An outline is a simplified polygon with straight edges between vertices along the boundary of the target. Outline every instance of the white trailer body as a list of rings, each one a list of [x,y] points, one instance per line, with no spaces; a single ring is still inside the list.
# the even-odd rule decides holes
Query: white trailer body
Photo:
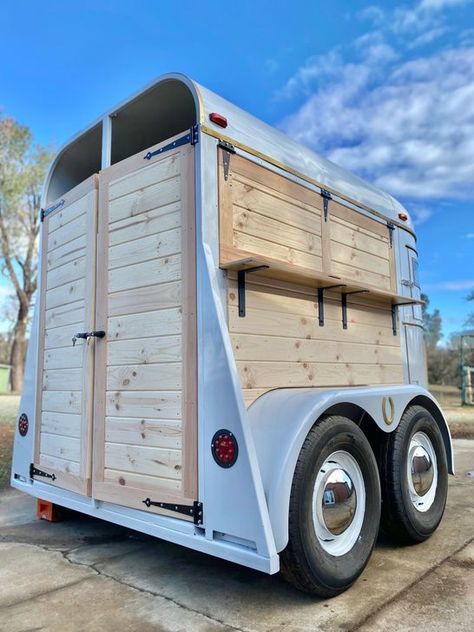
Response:
[[[12,466],[12,486],[39,498],[269,573],[279,571],[281,554],[291,543],[289,514],[301,450],[318,420],[342,415],[366,435],[374,453],[414,407],[422,407],[437,425],[449,471],[454,471],[449,430],[439,406],[427,391],[415,236],[405,209],[390,196],[322,158],[182,75],[166,75],[103,116],[59,151],[45,182],[41,238],[40,287],[33,323]],[[422,431],[410,443],[411,470],[424,459],[430,480],[428,487],[410,497],[414,507],[422,495],[436,492],[436,457],[433,446],[423,444]],[[336,543],[344,537],[328,526],[327,512],[339,503],[327,480],[323,484],[323,518]],[[350,480],[356,490],[350,520],[357,518],[365,491]],[[336,471],[350,474],[352,461]],[[330,549],[321,537],[326,554],[344,555]],[[351,582],[326,590],[334,594]]]

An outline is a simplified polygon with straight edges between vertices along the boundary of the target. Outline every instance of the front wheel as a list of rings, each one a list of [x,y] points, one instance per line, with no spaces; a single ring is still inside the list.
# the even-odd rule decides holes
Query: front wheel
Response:
[[[437,528],[443,515],[446,502],[448,485],[447,459],[443,440],[439,427],[430,413],[422,406],[411,406],[405,411],[396,430],[388,435],[382,450],[380,469],[382,488],[382,528],[394,540],[401,543],[416,543],[426,540]]]
[[[301,451],[295,470],[290,501],[289,526],[289,542],[281,557],[281,570],[286,580],[302,591],[324,597],[333,597],[350,587],[359,576],[367,564],[377,537],[379,525],[381,501],[378,470],[372,450],[363,432],[350,420],[341,416],[328,416],[318,421],[308,434]]]

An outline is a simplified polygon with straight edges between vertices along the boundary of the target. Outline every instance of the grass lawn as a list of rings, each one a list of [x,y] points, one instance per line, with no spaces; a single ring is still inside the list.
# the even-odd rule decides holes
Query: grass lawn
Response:
[[[459,391],[456,387],[444,386],[432,386],[431,391],[442,407],[447,417],[451,432],[454,438],[474,438],[474,407],[468,406],[461,407]],[[9,486],[10,468],[12,453],[12,445],[16,419],[19,403],[19,395],[0,394],[0,489]]]

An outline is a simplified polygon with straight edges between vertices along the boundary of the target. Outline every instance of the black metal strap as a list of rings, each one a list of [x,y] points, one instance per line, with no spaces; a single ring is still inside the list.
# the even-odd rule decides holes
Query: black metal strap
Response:
[[[57,477],[54,473],[52,474],[46,472],[35,467],[35,466],[32,462],[30,465],[30,477],[32,480],[34,476],[38,476],[48,478],[52,480],[53,481],[55,481]]]
[[[168,151],[174,149],[183,145],[190,144],[195,145],[198,141],[199,137],[199,133],[198,125],[194,125],[186,135],[152,152],[148,152],[144,157],[145,160],[150,160],[153,156],[159,155]]]
[[[193,517],[194,524],[198,525],[203,524],[203,503],[194,500],[193,505],[187,505],[157,501],[153,501],[149,498],[147,498],[142,501],[148,509],[151,506],[155,506],[170,511]]]
[[[318,310],[319,326],[324,326],[324,291],[329,289],[333,289],[341,287],[345,287],[345,284],[336,284],[334,285],[326,286],[318,288]]]
[[[387,227],[389,231],[389,239],[391,249],[393,245],[393,234],[395,229],[395,225],[392,223],[391,222],[387,222]]]
[[[270,267],[267,265],[262,265],[242,270],[238,270],[238,305],[239,317],[245,317],[246,313],[246,298],[245,294],[246,286],[246,274],[257,271],[263,269],[267,269]]]
[[[43,222],[45,218],[57,209],[64,205],[66,200],[62,199],[56,203],[49,207],[45,209],[41,209],[40,218],[41,222]]]
[[[321,188],[320,193],[321,197],[323,198],[323,202],[324,220],[326,222],[328,218],[328,212],[329,202],[332,198],[331,192],[325,189]]]

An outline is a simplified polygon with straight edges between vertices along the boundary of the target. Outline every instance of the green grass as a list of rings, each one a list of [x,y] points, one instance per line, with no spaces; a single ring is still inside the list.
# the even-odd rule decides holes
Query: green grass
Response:
[[[16,395],[2,395],[0,397],[0,489],[8,486],[10,477],[10,470],[12,455],[13,439],[14,435],[16,418],[19,404],[19,397]]]

